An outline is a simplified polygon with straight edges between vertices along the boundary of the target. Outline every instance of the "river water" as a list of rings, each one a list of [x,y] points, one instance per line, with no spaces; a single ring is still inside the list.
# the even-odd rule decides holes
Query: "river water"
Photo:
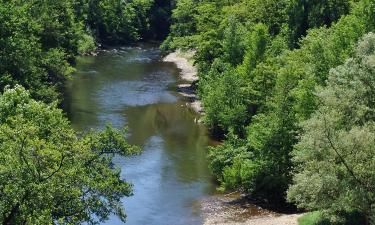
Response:
[[[113,49],[105,52],[101,52],[98,56],[84,56],[77,59],[76,71],[72,80],[67,82],[64,107],[74,128],[80,132],[91,128],[100,129],[107,123],[111,123],[116,127],[120,128],[127,126],[129,130],[128,142],[141,146],[143,150],[142,154],[126,158],[117,157],[114,161],[122,170],[122,177],[134,185],[134,195],[128,198],[122,199],[128,219],[126,224],[135,225],[187,225],[202,224],[202,218],[200,210],[200,200],[213,194],[215,189],[206,161],[206,148],[212,143],[204,126],[194,123],[199,116],[189,109],[176,91],[176,85],[181,82],[178,75],[178,70],[174,64],[162,62],[159,50],[155,47],[144,45],[139,47],[130,47]],[[116,225],[122,223],[113,215],[105,224]]]

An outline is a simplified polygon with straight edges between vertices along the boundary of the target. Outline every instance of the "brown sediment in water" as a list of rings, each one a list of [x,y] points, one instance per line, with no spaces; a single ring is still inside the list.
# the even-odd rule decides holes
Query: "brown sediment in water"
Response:
[[[197,95],[196,90],[196,85],[195,85],[198,80],[197,68],[193,65],[192,58],[196,52],[190,51],[183,52],[179,50],[174,51],[162,59],[166,62],[171,62],[175,63],[178,69],[180,69],[180,75],[183,80],[188,81],[185,83],[177,85],[177,90],[183,97],[187,99],[188,105],[195,111],[200,114],[203,114],[203,109],[202,104]]]

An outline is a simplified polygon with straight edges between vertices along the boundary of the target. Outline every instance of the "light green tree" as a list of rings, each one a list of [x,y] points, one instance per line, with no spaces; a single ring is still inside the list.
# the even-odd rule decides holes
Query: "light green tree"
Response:
[[[297,166],[293,183],[288,192],[288,199],[296,203],[299,207],[311,210],[320,210],[330,213],[332,222],[343,223],[338,215],[353,212],[359,212],[364,216],[368,224],[375,224],[375,218],[375,114],[375,37],[374,33],[369,33],[359,43],[354,57],[350,59],[343,65],[331,70],[327,83],[327,87],[320,90],[318,94],[320,105],[317,111],[302,125],[303,131],[299,143],[295,146],[293,159]]]
[[[223,48],[224,58],[225,61],[230,63],[232,66],[236,66],[240,64],[243,60],[244,52],[244,48],[245,48],[243,40],[243,35],[245,34],[245,30],[243,26],[240,24],[238,20],[237,20],[232,16],[228,18],[228,22],[227,27],[224,31],[223,33],[224,37],[222,43]]]

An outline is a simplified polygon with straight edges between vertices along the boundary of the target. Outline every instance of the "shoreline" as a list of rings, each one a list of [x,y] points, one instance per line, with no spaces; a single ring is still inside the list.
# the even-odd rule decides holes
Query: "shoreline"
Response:
[[[202,213],[204,221],[204,225],[298,225],[298,218],[304,214],[299,213],[293,213],[289,214],[275,211],[266,207],[265,208],[251,201],[248,201],[243,195],[237,192],[220,195],[215,195],[206,199],[201,202]]]
[[[182,80],[187,81],[177,85],[177,92],[183,96],[187,101],[187,105],[191,108],[197,113],[201,115],[204,113],[202,103],[199,98],[197,94],[196,85],[197,80],[198,82],[198,73],[197,69],[193,64],[192,59],[195,53],[194,51],[183,52],[179,50],[177,50],[165,56],[162,60],[165,62],[170,62],[175,64],[180,71],[179,74]]]
[[[238,193],[230,193],[232,194],[216,195],[203,200],[200,204],[204,221],[204,225],[298,225],[297,219],[304,214],[292,214],[278,213],[274,211],[260,207],[261,206],[243,200],[243,196]],[[187,101],[186,105],[193,109],[197,113],[201,115],[204,113],[202,104],[197,95],[197,90],[196,83],[198,80],[198,76],[197,69],[194,65],[192,58],[195,52],[193,51],[182,52],[181,50],[177,50],[165,56],[162,60],[165,62],[169,62],[174,63],[180,71],[179,76],[184,82],[177,85],[177,92],[183,96]]]

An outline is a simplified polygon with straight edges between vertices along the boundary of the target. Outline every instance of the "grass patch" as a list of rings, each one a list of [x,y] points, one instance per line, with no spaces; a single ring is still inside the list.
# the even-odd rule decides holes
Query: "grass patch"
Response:
[[[298,220],[298,224],[301,225],[329,225],[331,224],[328,220],[324,218],[321,212],[317,211],[313,212],[311,212],[307,213],[299,218]]]
[[[313,211],[315,212],[310,212],[305,214],[298,219],[298,224],[301,225],[355,225],[366,224],[366,222],[364,216],[359,212],[354,211],[352,212],[346,212],[338,213],[337,215],[340,219],[341,220],[334,222],[336,223],[331,223],[329,219],[327,217],[322,214],[324,213],[317,211]]]

